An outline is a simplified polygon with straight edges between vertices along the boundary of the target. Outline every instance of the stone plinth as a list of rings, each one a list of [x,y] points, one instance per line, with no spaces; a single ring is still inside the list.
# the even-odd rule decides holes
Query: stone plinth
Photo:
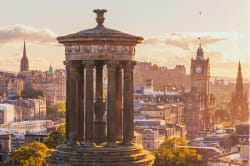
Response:
[[[123,145],[112,147],[104,146],[106,147],[98,146],[93,146],[89,147],[81,146],[82,145],[74,147],[74,149],[68,151],[64,151],[58,150],[52,153],[52,155],[47,158],[48,163],[52,166],[70,166],[74,165],[81,166],[149,166],[153,165],[153,162],[154,158],[151,153],[145,150],[141,147],[137,145],[133,145],[129,146]]]

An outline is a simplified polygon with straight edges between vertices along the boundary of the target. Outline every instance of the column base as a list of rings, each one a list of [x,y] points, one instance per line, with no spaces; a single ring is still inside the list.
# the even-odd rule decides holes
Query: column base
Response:
[[[153,165],[154,157],[151,153],[145,150],[140,146],[136,144],[131,145],[133,146],[126,146],[118,145],[114,147],[110,147],[106,146],[103,147],[99,146],[93,146],[90,148],[84,148],[80,146],[77,147],[75,151],[71,152],[66,152],[59,149],[55,150],[57,151],[52,152],[52,154],[46,158],[47,161],[50,166],[71,166],[75,165],[84,166],[88,165],[97,166],[115,166],[119,165],[124,166],[149,166]]]
[[[95,131],[94,135],[94,139],[96,144],[98,145],[105,142],[106,140],[106,122],[104,121],[95,121],[94,124],[94,133]]]
[[[63,143],[65,144],[58,145],[56,148],[61,151],[70,152],[74,151],[76,146],[77,145],[71,145],[67,143]]]

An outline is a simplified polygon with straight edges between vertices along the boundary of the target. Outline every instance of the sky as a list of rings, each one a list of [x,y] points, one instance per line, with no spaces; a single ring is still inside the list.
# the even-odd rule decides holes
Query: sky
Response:
[[[40,1],[36,0],[1,0],[0,21],[0,70],[18,72],[20,68],[20,60],[22,56],[23,41],[26,40],[26,50],[30,65],[30,69],[46,71],[51,64],[53,68],[64,68],[63,64],[64,56],[64,48],[56,40],[56,36],[65,35],[77,32],[81,30],[92,28],[96,26],[94,9],[106,9],[109,11],[105,14],[105,18],[104,26],[115,29],[138,36],[143,36],[144,42],[136,47],[136,60],[150,62],[173,69],[176,65],[185,65],[188,74],[190,68],[191,58],[195,58],[197,49],[199,45],[199,36],[204,52],[204,56],[210,60],[211,76],[226,77],[236,77],[238,62],[241,61],[243,77],[249,78],[249,51],[250,47],[249,40],[249,0],[243,0],[157,0],[128,0],[124,1],[110,0],[75,0],[71,1],[67,0],[44,0]]]

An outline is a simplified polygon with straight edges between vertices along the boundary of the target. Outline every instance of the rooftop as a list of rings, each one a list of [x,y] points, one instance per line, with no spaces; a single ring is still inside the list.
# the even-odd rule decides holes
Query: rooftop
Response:
[[[80,31],[76,33],[71,34],[64,36],[60,36],[57,38],[60,43],[70,42],[74,41],[85,41],[100,40],[104,41],[111,40],[111,39],[117,41],[121,40],[125,40],[129,42],[140,43],[144,39],[141,37],[135,36],[130,34],[124,33],[120,31],[108,28],[106,28],[103,24],[105,19],[104,17],[104,13],[108,11],[104,9],[95,9],[94,11],[97,15],[96,19],[97,25],[97,26],[93,28]]]

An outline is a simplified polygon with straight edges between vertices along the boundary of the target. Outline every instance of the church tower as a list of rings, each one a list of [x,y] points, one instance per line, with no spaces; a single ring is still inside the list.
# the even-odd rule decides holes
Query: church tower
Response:
[[[248,101],[247,92],[244,93],[243,90],[243,81],[241,69],[241,64],[239,61],[238,68],[237,76],[236,81],[235,92],[232,93],[232,97],[231,104],[232,104],[231,117],[235,119],[231,119],[234,120],[247,121],[248,119],[249,114],[248,105]]]
[[[29,64],[28,59],[26,55],[26,47],[25,42],[24,40],[23,54],[23,56],[21,60],[20,71],[21,72],[25,71],[29,71]]]

